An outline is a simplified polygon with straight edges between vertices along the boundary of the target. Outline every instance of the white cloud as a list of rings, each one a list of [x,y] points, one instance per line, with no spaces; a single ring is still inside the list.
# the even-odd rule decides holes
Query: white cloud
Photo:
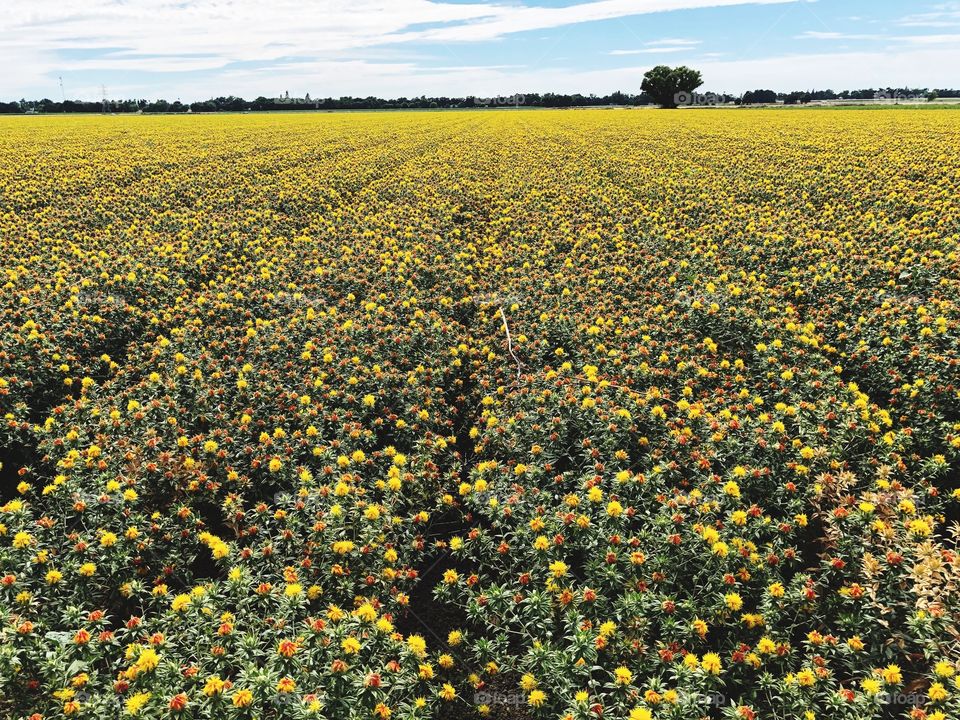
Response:
[[[788,55],[758,59],[699,63],[697,67],[702,71],[706,89],[738,93],[746,90],[764,87],[785,91],[799,89],[855,89],[873,87],[951,87],[957,85],[956,68],[960,66],[960,46],[948,46],[937,48],[903,46],[868,52],[845,52],[804,55]]]
[[[794,39],[807,39],[833,41],[883,41],[921,45],[932,45],[960,43],[960,34],[897,35],[875,34],[851,34],[838,32],[816,31],[806,31],[798,35]]]
[[[274,96],[288,87],[293,95],[298,87],[312,92],[321,87],[324,95],[358,94],[357,87],[364,87],[364,93],[390,97],[422,95],[462,95],[492,96],[541,91],[609,93],[613,91],[638,92],[644,72],[656,63],[652,61],[614,69],[582,71],[568,67],[535,68],[503,66],[452,65],[444,68],[422,68],[413,63],[389,63],[319,60],[308,63],[291,63],[278,72],[272,68],[256,70],[240,69],[226,71],[213,79],[173,83],[169,90],[159,93],[170,99],[180,96],[185,99],[202,98],[221,93],[224,87],[241,88],[245,97]],[[948,87],[957,85],[954,68],[960,66],[960,48],[907,47],[890,51],[829,53],[808,55],[786,55],[746,60],[732,60],[699,55],[694,64],[704,75],[703,91],[739,93],[761,87],[785,91],[800,89],[846,89],[913,86]],[[140,95],[137,87],[117,88],[117,96]],[[679,54],[671,56],[673,64],[691,64],[692,59]]]
[[[0,77],[0,95],[36,92],[39,84],[51,85],[57,75],[71,71],[148,72],[225,71],[232,63],[268,63],[287,58],[323,59],[330,67],[347,57],[371,59],[371,66],[383,68],[385,63],[376,63],[373,51],[386,44],[481,42],[520,32],[550,29],[588,22],[693,8],[797,2],[793,0],[584,0],[565,7],[526,6],[501,0],[455,3],[439,0],[238,0],[6,0],[0,20],[0,57],[10,57],[21,71]],[[675,48],[683,43],[662,43]]]
[[[898,36],[891,38],[894,41],[925,45],[946,44],[951,44],[960,43],[960,34],[943,34],[939,35],[922,35]]]
[[[838,40],[842,41],[857,40],[882,40],[887,36],[876,34],[853,34],[829,31],[806,31],[794,37],[797,39],[828,40]]]
[[[392,97],[403,95],[494,95],[536,91],[581,92],[638,91],[643,75],[658,53],[670,53],[671,63],[695,63],[705,76],[704,90],[735,92],[761,87],[788,90],[830,85],[833,89],[926,84],[934,88],[956,85],[955,67],[960,67],[960,35],[845,35],[841,33],[810,32],[803,35],[810,40],[838,41],[869,38],[880,43],[868,52],[829,52],[739,60],[701,51],[698,39],[664,38],[609,52],[613,57],[636,57],[629,67],[584,71],[558,57],[538,67],[478,66],[475,60],[459,62],[457,45],[442,46],[451,60],[445,68],[422,65],[422,43],[484,42],[522,31],[545,30],[581,23],[674,10],[744,4],[750,0],[585,0],[566,7],[532,7],[492,0],[460,4],[434,0],[275,0],[269,5],[261,0],[6,0],[0,20],[0,64],[16,71],[0,74],[0,99],[23,96],[59,96],[56,75],[72,71],[124,73],[109,83],[111,96],[194,100],[224,93],[273,96],[287,89],[298,95],[375,94]],[[92,79],[90,88],[68,84],[68,96],[95,98],[100,92]],[[933,17],[915,16],[908,22],[946,22],[952,10],[940,8]],[[756,0],[763,3],[781,3],[795,0]]]
[[[501,6],[499,12],[476,22],[427,30],[416,33],[405,33],[406,37],[420,40],[449,42],[490,40],[507,34],[631,16],[705,7],[719,7],[749,4],[786,4],[797,0],[597,0],[563,7],[543,7]]]
[[[645,54],[668,53],[681,52],[689,49],[702,43],[702,41],[697,39],[681,38],[662,38],[644,43],[645,47],[641,49],[618,49],[612,50],[607,53],[612,56],[624,56]]]
[[[701,44],[703,42],[699,39],[679,38],[663,38],[658,40],[648,42],[644,45],[651,46],[693,46]]]
[[[916,27],[960,27],[960,2],[951,2],[937,5],[930,12],[912,14],[901,18],[897,23],[903,26]]]
[[[690,50],[689,46],[666,46],[662,47],[656,47],[640,49],[624,50],[613,50],[607,54],[614,56],[624,56],[644,54],[673,53]]]

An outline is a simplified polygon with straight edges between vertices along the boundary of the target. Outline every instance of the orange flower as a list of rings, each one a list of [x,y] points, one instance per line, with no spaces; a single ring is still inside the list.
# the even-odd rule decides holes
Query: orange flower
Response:
[[[277,651],[282,657],[290,658],[297,653],[299,646],[294,640],[284,639],[279,642]]]

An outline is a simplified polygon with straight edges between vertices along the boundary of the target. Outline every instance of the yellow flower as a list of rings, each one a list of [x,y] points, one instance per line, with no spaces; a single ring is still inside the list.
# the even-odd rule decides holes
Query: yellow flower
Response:
[[[719,675],[722,670],[722,665],[721,658],[715,653],[706,653],[701,660],[701,665],[706,672],[712,675]]]
[[[888,684],[898,684],[902,682],[902,672],[898,665],[894,664],[891,664],[881,670],[881,674],[884,680]]]
[[[879,681],[873,678],[866,678],[861,681],[861,688],[866,694],[872,696],[880,692],[882,686]]]
[[[649,705],[659,705],[663,699],[663,696],[655,690],[651,688],[643,694],[643,701]]]
[[[224,689],[225,683],[218,675],[214,675],[207,678],[202,692],[209,697],[221,694]]]
[[[950,695],[942,684],[934,681],[931,685],[928,691],[928,696],[931,702],[937,703],[946,699]]]
[[[378,612],[371,603],[365,602],[358,607],[354,612],[354,615],[365,622],[372,622],[377,619]]]
[[[248,707],[253,702],[253,693],[248,689],[240,689],[233,694],[232,703],[235,707],[242,708]]]
[[[191,602],[191,597],[187,594],[177,594],[171,602],[171,609],[175,612],[182,612]]]
[[[360,641],[356,639],[352,634],[351,636],[344,638],[340,643],[341,648],[342,646],[344,652],[348,655],[352,655],[356,653],[360,652]]]
[[[546,695],[542,690],[536,689],[529,693],[527,700],[528,705],[534,708],[539,708],[546,702]]]
[[[135,666],[138,672],[148,672],[153,670],[158,666],[160,658],[159,654],[152,648],[147,647],[141,651],[135,664]]]
[[[743,605],[743,601],[741,597],[738,593],[727,593],[724,597],[725,605],[731,610],[736,611],[741,609]]]
[[[333,552],[340,555],[344,555],[349,553],[353,550],[355,546],[353,542],[348,540],[338,541],[333,543],[332,548]]]
[[[936,663],[934,667],[934,673],[940,677],[949,678],[957,672],[953,664],[949,662],[941,660]]]
[[[692,623],[692,627],[699,637],[703,638],[707,635],[708,631],[708,624],[704,620],[696,617]]]
[[[811,687],[816,681],[816,676],[814,672],[808,668],[804,668],[796,674],[796,678],[799,685],[803,687]]]
[[[423,657],[426,653],[426,642],[422,636],[415,634],[408,637],[407,644],[413,654],[418,657]]]
[[[151,697],[151,692],[139,692],[128,698],[125,703],[125,709],[127,713],[135,717],[147,703]]]

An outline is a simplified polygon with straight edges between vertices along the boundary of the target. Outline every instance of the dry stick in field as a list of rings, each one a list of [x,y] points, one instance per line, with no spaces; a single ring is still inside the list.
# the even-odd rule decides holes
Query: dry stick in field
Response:
[[[522,367],[521,363],[513,351],[512,342],[510,331],[508,326],[507,319],[502,306],[499,309],[499,313],[501,317],[506,334],[508,346],[508,350],[510,354],[517,366],[517,379],[520,380],[522,373]]]

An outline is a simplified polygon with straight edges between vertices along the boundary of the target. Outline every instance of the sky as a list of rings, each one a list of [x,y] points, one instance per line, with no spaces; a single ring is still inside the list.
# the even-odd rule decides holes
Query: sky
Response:
[[[528,92],[637,93],[645,71],[656,64],[689,65],[703,72],[703,91],[738,93],[751,89],[852,89],[870,87],[960,87],[960,0],[339,0],[4,0],[0,13],[0,98],[98,99],[104,91],[110,99],[135,98],[192,101],[221,95],[315,97],[436,95],[494,97]]]

